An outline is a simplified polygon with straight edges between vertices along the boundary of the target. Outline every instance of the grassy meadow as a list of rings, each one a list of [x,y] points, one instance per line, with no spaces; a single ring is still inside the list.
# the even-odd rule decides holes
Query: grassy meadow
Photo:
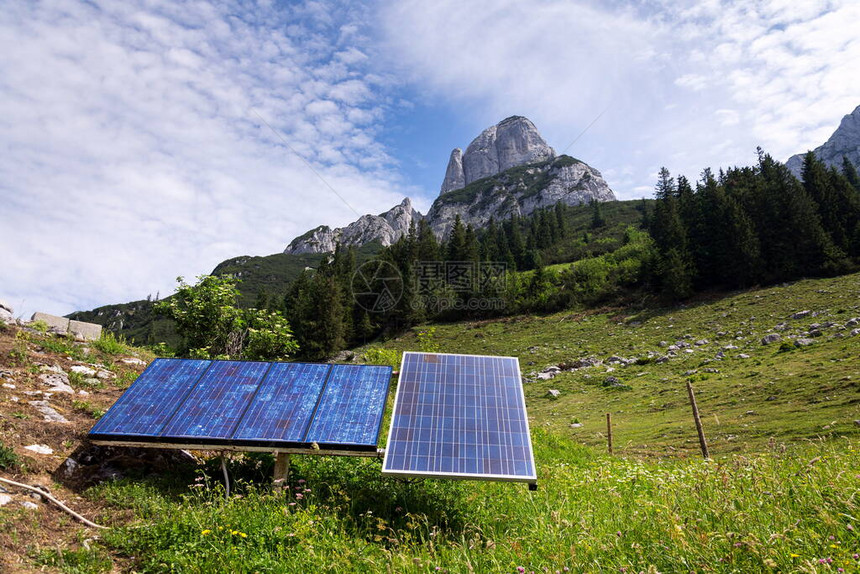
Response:
[[[399,480],[380,476],[380,460],[293,456],[289,489],[280,493],[269,486],[273,461],[269,455],[236,456],[229,461],[234,494],[226,500],[217,458],[176,469],[170,474],[130,477],[89,488],[81,494],[102,509],[93,519],[114,528],[80,534],[80,544],[63,547],[33,543],[29,557],[35,567],[64,572],[436,572],[463,573],[504,572],[860,572],[860,424],[860,336],[850,334],[860,313],[860,274],[701,298],[674,309],[613,308],[422,327],[375,347],[371,354],[390,357],[405,349],[512,355],[520,357],[538,471],[539,490],[531,493],[524,484],[429,480]],[[701,458],[684,386],[692,380],[713,457],[709,462]],[[599,364],[563,371],[548,381],[536,376],[548,366],[577,367],[586,358]],[[606,454],[605,413],[613,414],[615,456]],[[764,345],[760,339],[774,332],[783,340]]]

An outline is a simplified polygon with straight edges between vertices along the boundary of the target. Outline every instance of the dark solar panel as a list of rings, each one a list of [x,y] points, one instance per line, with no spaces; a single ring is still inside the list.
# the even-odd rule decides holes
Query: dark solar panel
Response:
[[[516,358],[443,354],[405,353],[403,360],[382,473],[405,475],[535,481],[536,475],[518,362]]]
[[[94,434],[120,434],[130,436],[140,436],[157,437],[193,386],[212,362],[204,360],[187,360],[155,359],[97,423],[89,433]]]
[[[307,434],[306,441],[319,444],[364,445],[376,445],[389,386],[391,371],[390,367],[348,365],[337,365],[333,370],[326,387],[322,394],[314,419]]]
[[[343,365],[156,359],[89,432],[93,440],[108,442],[181,444],[191,446],[233,446],[285,448],[311,448],[313,442],[325,449],[375,450],[392,368],[367,365]]]

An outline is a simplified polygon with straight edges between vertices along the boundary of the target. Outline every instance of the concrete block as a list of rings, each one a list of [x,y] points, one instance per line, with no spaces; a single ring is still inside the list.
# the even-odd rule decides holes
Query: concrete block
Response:
[[[62,333],[68,332],[70,320],[68,318],[56,316],[39,312],[35,312],[31,318],[31,322],[41,321],[45,323],[50,327]]]
[[[73,320],[69,321],[69,330],[78,340],[91,341],[97,340],[100,338],[102,331],[102,326],[97,324]]]

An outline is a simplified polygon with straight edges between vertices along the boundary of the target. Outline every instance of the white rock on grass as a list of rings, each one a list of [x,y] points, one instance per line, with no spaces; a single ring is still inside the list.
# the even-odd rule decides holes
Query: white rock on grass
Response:
[[[29,401],[29,404],[32,406],[43,415],[46,422],[68,423],[69,421],[59,413],[46,401],[42,400],[38,401]]]
[[[74,390],[70,385],[68,376],[64,373],[62,374],[55,373],[43,374],[39,376],[43,384],[50,386],[49,392],[74,394]]]
[[[32,444],[34,445],[25,446],[24,449],[34,452],[38,454],[48,455],[53,454],[54,451],[48,445],[40,444]]]
[[[145,366],[146,362],[138,358],[130,357],[129,358],[125,358],[121,359],[122,363],[130,365]]]
[[[74,365],[69,369],[73,372],[86,376],[92,376],[96,375],[97,371],[93,368],[82,365]]]
[[[13,500],[12,497],[7,494],[0,494],[0,506],[4,506],[9,503]]]

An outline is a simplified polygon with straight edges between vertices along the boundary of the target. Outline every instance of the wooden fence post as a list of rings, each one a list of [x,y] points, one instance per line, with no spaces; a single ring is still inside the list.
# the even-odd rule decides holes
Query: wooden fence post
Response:
[[[607,434],[608,442],[608,451],[610,455],[613,455],[613,441],[611,421],[611,413],[606,413]]]
[[[276,455],[273,476],[275,489],[283,489],[288,487],[290,459],[288,454],[279,451]]]
[[[692,385],[688,380],[686,384],[691,405],[694,419],[696,426],[700,445],[703,456],[706,461],[710,459],[708,448],[701,421]]]

